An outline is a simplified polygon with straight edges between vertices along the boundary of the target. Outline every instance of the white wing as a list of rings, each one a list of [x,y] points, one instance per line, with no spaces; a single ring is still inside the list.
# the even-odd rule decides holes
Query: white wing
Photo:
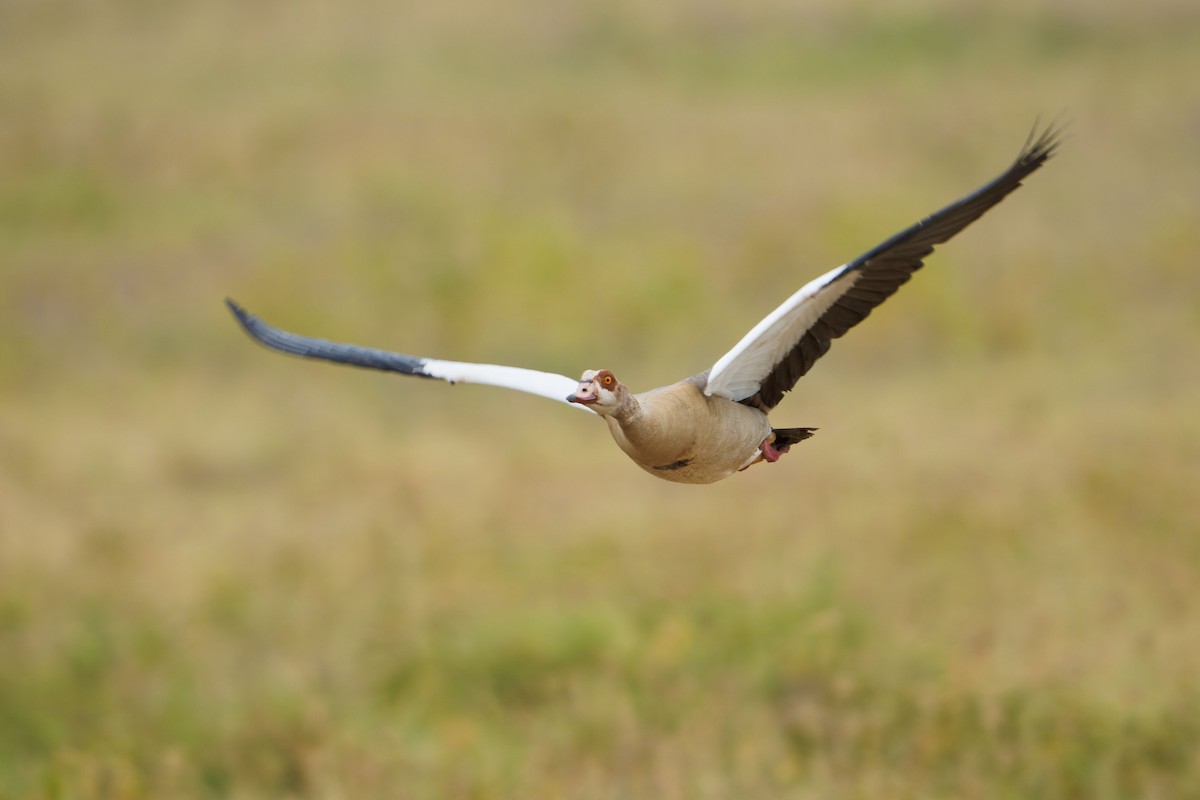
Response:
[[[226,303],[245,331],[258,342],[269,348],[289,354],[337,363],[457,383],[490,385],[524,392],[554,400],[594,413],[584,405],[568,403],[567,396],[577,388],[578,382],[566,376],[515,367],[458,362],[424,358],[298,335],[270,326],[227,298]]]
[[[567,397],[577,389],[578,381],[563,375],[507,366],[459,362],[430,359],[420,359],[425,376],[445,380],[452,384],[461,383],[488,385],[516,390],[558,401],[568,403]],[[591,411],[585,404],[569,403],[573,407]]]
[[[802,338],[855,282],[857,274],[841,266],[805,285],[761,321],[710,369],[705,394],[724,397],[736,401],[742,401],[758,393],[766,376],[793,350]]]

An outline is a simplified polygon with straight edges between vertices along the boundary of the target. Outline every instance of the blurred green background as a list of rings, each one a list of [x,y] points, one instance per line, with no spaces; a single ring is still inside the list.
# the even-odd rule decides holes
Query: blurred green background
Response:
[[[1200,225],[1200,8],[1191,0],[901,4],[588,1],[491,3],[5,0],[0,6],[0,796],[60,798],[1176,798],[1200,796]],[[1061,154],[1014,196],[932,257],[928,268],[825,358],[775,414],[776,423],[822,429],[784,460],[706,488],[656,482],[626,460],[597,421],[528,396],[327,367],[266,354],[238,332],[220,301],[227,294],[290,330],[426,355],[575,373],[604,366],[641,389],[701,371],[795,288],[992,177],[1014,156],[1035,118],[1065,112],[1074,122]]]

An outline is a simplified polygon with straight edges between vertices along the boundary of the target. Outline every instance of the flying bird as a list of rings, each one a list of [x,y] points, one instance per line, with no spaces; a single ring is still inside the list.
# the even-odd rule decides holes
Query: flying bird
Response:
[[[675,383],[640,393],[631,392],[609,369],[586,370],[578,380],[562,375],[514,367],[425,358],[298,335],[268,325],[228,298],[226,303],[247,334],[268,348],[297,356],[457,383],[487,384],[542,396],[597,415],[606,422],[617,445],[640,467],[656,477],[680,483],[706,484],[718,481],[761,461],[774,462],[816,430],[808,427],[775,428],[767,416],[831,345],[910,279],[937,244],[944,243],[1002,200],[1051,157],[1059,145],[1061,129],[1050,125],[1039,133],[1036,125],[1013,163],[995,179],[848,262],[807,283],[763,319],[708,370]]]

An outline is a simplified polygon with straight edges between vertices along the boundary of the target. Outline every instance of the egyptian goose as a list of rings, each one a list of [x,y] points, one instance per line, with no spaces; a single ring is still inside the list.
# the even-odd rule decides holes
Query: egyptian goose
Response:
[[[610,370],[586,370],[578,381],[562,375],[512,367],[423,358],[297,335],[269,326],[231,300],[226,303],[247,333],[266,347],[294,355],[456,383],[484,384],[517,390],[559,401],[602,417],[618,445],[637,465],[654,476],[675,482],[705,484],[721,480],[760,461],[774,462],[794,444],[812,436],[814,428],[774,428],[767,415],[838,338],[859,322],[910,278],[937,244],[944,243],[1008,195],[1053,155],[1061,137],[1052,125],[1039,134],[1034,128],[1014,163],[992,181],[845,264],[809,282],[768,315],[705,372],[670,385],[633,394]]]

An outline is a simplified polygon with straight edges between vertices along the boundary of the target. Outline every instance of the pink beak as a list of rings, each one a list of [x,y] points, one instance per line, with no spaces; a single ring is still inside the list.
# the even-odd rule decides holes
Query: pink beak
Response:
[[[594,382],[581,382],[575,392],[566,398],[567,402],[582,404],[586,405],[594,403],[598,400],[598,396]]]

